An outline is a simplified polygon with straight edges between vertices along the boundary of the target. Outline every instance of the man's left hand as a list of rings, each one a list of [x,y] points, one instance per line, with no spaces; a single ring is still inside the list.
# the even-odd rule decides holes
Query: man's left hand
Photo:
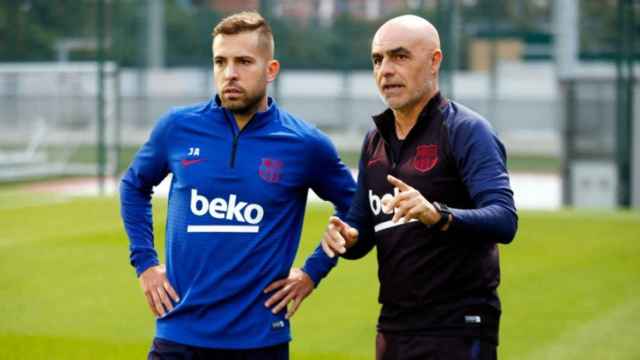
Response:
[[[312,279],[305,272],[298,268],[292,268],[287,278],[278,280],[270,284],[263,292],[268,293],[278,289],[278,291],[269,298],[265,304],[266,307],[271,308],[275,315],[292,302],[288,309],[285,319],[291,318],[295,313],[304,299],[314,290],[315,285]]]

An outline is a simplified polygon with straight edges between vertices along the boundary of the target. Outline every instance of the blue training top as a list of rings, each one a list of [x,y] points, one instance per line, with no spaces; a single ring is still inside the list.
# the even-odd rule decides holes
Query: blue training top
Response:
[[[264,304],[270,295],[262,292],[273,281],[287,277],[298,248],[308,190],[313,189],[320,197],[333,203],[339,215],[346,215],[355,191],[355,183],[349,171],[341,161],[328,137],[316,128],[284,111],[270,98],[268,110],[256,114],[241,131],[231,112],[221,106],[217,96],[206,103],[175,109],[163,117],[154,128],[149,139],[141,148],[121,181],[121,213],[130,242],[130,259],[138,274],[159,263],[153,240],[151,205],[152,188],[172,172],[166,227],[166,263],[168,279],[181,298],[172,312],[157,320],[157,337],[192,346],[235,349],[264,347],[290,341],[289,323],[284,317],[286,309],[275,315]],[[317,285],[336,263],[318,246],[302,268]]]

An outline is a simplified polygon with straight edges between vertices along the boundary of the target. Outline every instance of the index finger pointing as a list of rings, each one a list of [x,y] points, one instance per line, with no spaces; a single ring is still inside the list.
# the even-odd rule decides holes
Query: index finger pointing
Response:
[[[391,175],[387,175],[387,179],[389,183],[390,183],[396,187],[401,191],[406,191],[410,189],[411,187],[399,179]]]
[[[329,225],[333,225],[334,227],[338,228],[338,230],[342,228],[345,224],[339,217],[335,216],[331,216],[329,221]]]

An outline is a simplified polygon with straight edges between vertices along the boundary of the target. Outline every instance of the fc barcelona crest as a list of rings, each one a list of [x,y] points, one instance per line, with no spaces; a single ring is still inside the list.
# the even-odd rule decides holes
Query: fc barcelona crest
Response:
[[[429,171],[434,168],[438,161],[438,152],[436,144],[430,144],[428,145],[418,145],[416,148],[416,154],[414,160],[414,168],[418,171],[423,173]]]
[[[259,167],[259,176],[267,182],[272,183],[276,183],[280,181],[281,173],[283,166],[283,162],[279,160],[271,159],[267,158],[263,158]]]

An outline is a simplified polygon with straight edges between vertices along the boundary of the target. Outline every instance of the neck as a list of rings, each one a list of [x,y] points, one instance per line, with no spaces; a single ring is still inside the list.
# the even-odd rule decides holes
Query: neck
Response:
[[[435,88],[434,91],[420,99],[419,101],[404,108],[397,109],[393,109],[396,133],[399,140],[404,140],[410,131],[416,123],[420,114],[424,108],[437,92]]]
[[[257,112],[263,112],[267,110],[268,105],[268,101],[266,95],[256,106],[242,113],[233,113],[235,119],[238,127],[241,131],[244,128]]]

